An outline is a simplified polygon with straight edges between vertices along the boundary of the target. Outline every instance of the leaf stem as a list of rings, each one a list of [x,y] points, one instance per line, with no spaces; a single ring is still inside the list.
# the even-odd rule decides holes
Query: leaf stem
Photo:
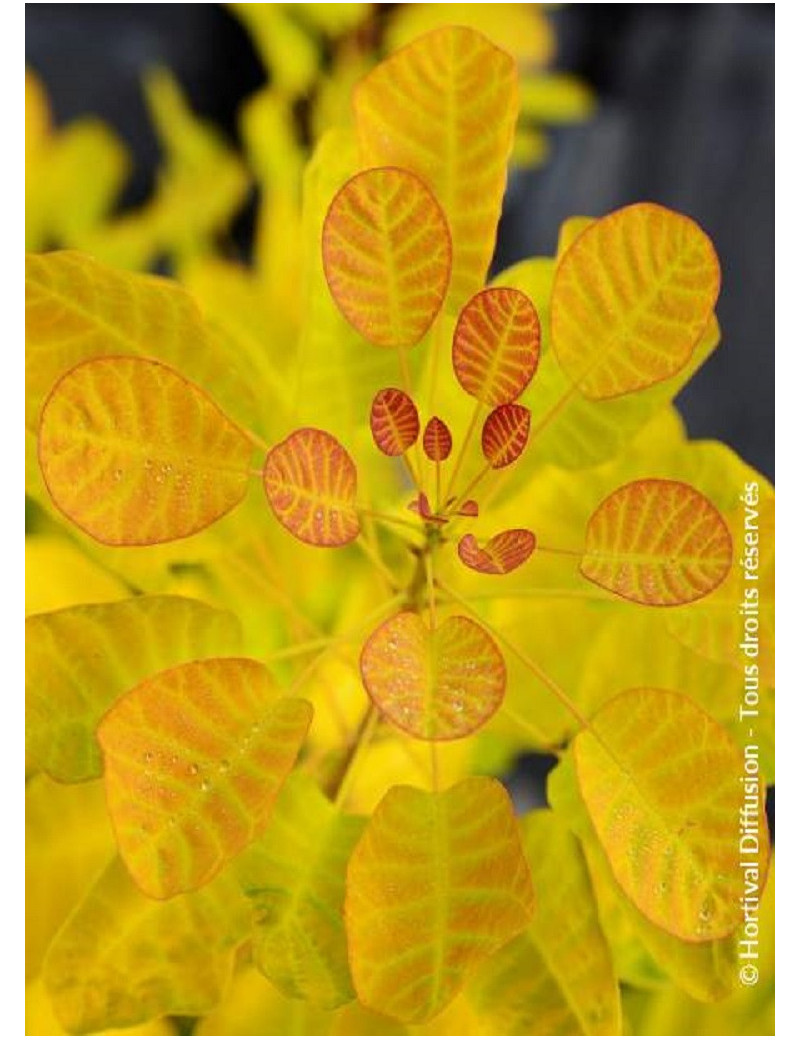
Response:
[[[418,523],[398,517],[373,510],[367,507],[357,507],[357,510],[360,515],[369,517],[379,522],[386,524],[393,524],[405,527],[414,530],[417,535],[421,533],[420,526]]]
[[[465,434],[462,439],[461,446],[449,479],[445,493],[445,500],[448,499],[455,485],[459,473],[466,456],[467,451],[472,439],[482,408],[482,402],[477,399]]]
[[[456,513],[470,494],[492,469],[491,463],[487,463],[476,475],[459,495],[448,511],[448,516]]]
[[[377,549],[364,537],[356,538],[356,544],[365,556],[381,575],[388,587],[390,591],[397,591],[397,585],[395,577],[390,570],[381,557]]]
[[[352,788],[358,765],[362,759],[365,751],[372,739],[379,719],[378,709],[371,703],[364,714],[344,760],[339,777],[335,784],[331,793],[334,800],[334,806],[337,810],[341,810]]]

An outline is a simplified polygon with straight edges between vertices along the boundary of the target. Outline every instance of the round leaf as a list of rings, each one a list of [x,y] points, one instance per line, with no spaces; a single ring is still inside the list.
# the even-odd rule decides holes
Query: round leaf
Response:
[[[515,400],[529,384],[538,366],[541,334],[537,311],[530,299],[519,290],[510,288],[488,288],[472,297],[460,313],[453,337],[452,362],[458,381],[467,393],[492,407]]]
[[[601,503],[588,522],[581,571],[586,578],[620,597],[647,605],[668,606],[683,604],[699,599],[711,592],[725,579],[731,567],[732,547],[730,532],[718,511],[701,493],[685,483],[670,480],[649,479],[632,482],[616,490]]]
[[[372,344],[387,347],[410,347],[424,336],[443,304],[450,275],[451,243],[447,223],[440,206],[422,180],[407,170],[390,167],[366,170],[349,180],[335,197],[327,213],[322,232],[322,251],[325,276],[334,299],[346,320]]]
[[[264,464],[263,481],[267,498],[279,522],[298,539],[308,544],[321,547],[335,547],[347,544],[359,535],[360,526],[355,504],[357,485],[356,468],[349,454],[332,434],[312,428],[303,428],[294,432],[270,451]]]
[[[430,740],[450,740],[466,736],[482,726],[499,708],[505,692],[506,670],[502,656],[490,635],[477,623],[465,617],[450,617],[432,631],[415,612],[402,612],[383,623],[368,639],[361,654],[361,672],[365,687],[373,701],[383,714],[401,729],[419,738]]]
[[[388,388],[379,391],[373,400],[370,417],[370,425],[374,441],[381,452],[389,456],[400,456],[416,443],[420,430],[420,421],[416,406],[411,398],[403,390]]]
[[[691,219],[652,203],[639,203],[619,210],[589,225],[569,247],[558,265],[552,296],[551,329],[553,346],[560,365],[584,396],[596,400],[616,397],[655,384],[677,373],[688,361],[711,321],[720,286],[719,262],[710,239]]]
[[[130,357],[108,357],[89,361],[72,368],[54,387],[41,412],[38,452],[43,477],[55,505],[75,524],[104,545],[146,545],[180,539],[201,530],[233,509],[245,496],[252,451],[248,437],[218,409],[205,392],[168,367],[154,361]]]
[[[528,409],[513,403],[507,403],[495,408],[486,419],[482,432],[482,448],[484,456],[494,469],[504,468],[518,459],[527,445],[530,427],[531,415]]]
[[[535,535],[527,529],[511,529],[497,534],[480,547],[473,534],[466,535],[458,542],[458,556],[467,567],[485,574],[506,574],[516,569],[526,562],[534,550],[536,542]]]
[[[134,880],[144,893],[160,900],[204,886],[223,866],[264,830],[277,794],[294,763],[311,721],[311,706],[303,700],[281,697],[267,669],[254,660],[235,658],[222,658],[191,662],[156,674],[124,694],[101,720],[97,734],[104,758],[108,806],[122,858]]]
[[[664,690],[642,689],[625,691],[606,703],[575,742],[575,760],[581,793],[617,882],[643,915],[659,927],[689,942],[702,942],[726,936],[741,920],[742,873],[739,841],[740,811],[744,804],[742,754],[724,729],[689,697]],[[759,833],[760,877],[765,881],[769,847],[761,798],[749,820]]]
[[[423,448],[426,455],[431,461],[438,462],[446,461],[452,450],[452,435],[446,423],[434,415],[426,425],[423,435]]]
[[[534,903],[530,872],[523,853],[518,826],[508,794],[498,780],[472,777],[441,793],[430,793],[405,786],[391,788],[376,809],[352,855],[348,866],[345,916],[353,980],[360,1001],[368,1007],[407,1022],[428,1021],[455,997],[466,976],[529,923]]]

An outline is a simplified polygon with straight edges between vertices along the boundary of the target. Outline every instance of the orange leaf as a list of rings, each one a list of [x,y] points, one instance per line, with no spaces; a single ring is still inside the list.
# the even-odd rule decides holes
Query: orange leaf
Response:
[[[468,517],[477,517],[479,514],[479,504],[474,499],[469,499],[465,501],[457,512],[457,515]]]
[[[405,611],[387,620],[367,640],[361,655],[361,672],[365,687],[379,710],[401,729],[419,738],[431,740],[450,740],[465,736],[482,726],[499,708],[505,691],[506,671],[502,656],[493,640],[479,624],[464,617],[450,617],[432,631],[417,614]]]
[[[580,568],[586,578],[620,597],[651,606],[673,606],[697,600],[713,591],[729,574],[732,558],[732,539],[724,520],[712,503],[690,485],[672,480],[646,479],[633,482],[617,489],[600,504],[587,523],[585,549]]]
[[[270,451],[264,464],[263,481],[266,495],[279,522],[296,537],[307,544],[322,547],[335,547],[345,545],[359,535],[360,525],[355,506],[357,483],[356,468],[349,454],[330,433],[312,428],[303,428],[294,432]]]
[[[449,26],[425,34],[377,66],[356,87],[353,96],[358,138],[365,166],[397,166],[413,172],[428,185],[444,210],[452,234],[453,256],[448,305],[454,311],[484,284],[494,246],[518,106],[517,75],[513,59],[473,29]]]
[[[325,276],[333,298],[347,321],[372,344],[387,347],[411,347],[423,337],[441,308],[447,290],[451,263],[451,242],[447,222],[438,203],[424,183],[408,170],[388,167],[367,170],[350,179],[333,199],[322,229],[322,253]]]
[[[485,289],[471,298],[460,313],[453,337],[452,360],[456,376],[467,393],[488,405],[495,406],[515,400],[529,384],[538,366],[541,335],[538,314],[531,300],[520,290],[500,287]]]
[[[534,550],[536,542],[535,535],[527,529],[511,529],[500,533],[488,540],[481,549],[473,534],[465,535],[458,543],[458,554],[463,563],[471,569],[488,574],[506,574],[516,569],[526,562]]]
[[[435,523],[439,525],[443,525],[447,522],[446,519],[433,513],[428,497],[422,491],[408,505],[409,510],[420,516],[428,522]]]
[[[529,435],[531,416],[530,411],[521,405],[509,403],[495,408],[486,419],[482,432],[482,448],[484,456],[494,469],[504,468],[517,460],[526,447]]]
[[[281,697],[267,669],[256,661],[239,658],[218,658],[191,662],[156,674],[124,694],[101,720],[97,734],[104,756],[108,806],[122,858],[134,880],[144,893],[160,900],[196,889],[206,884],[264,829],[280,787],[293,766],[311,719],[311,706],[304,700]]]
[[[574,751],[580,791],[617,882],[642,914],[663,930],[688,942],[706,942],[730,934],[742,920],[741,902],[743,879],[740,849],[740,811],[748,805],[746,818],[759,842],[755,857],[752,837],[748,840],[746,860],[755,859],[762,885],[766,879],[769,845],[762,795],[751,798],[742,785],[742,754],[724,728],[687,696],[666,690],[636,689],[623,692],[605,704],[575,740]]]
[[[444,421],[435,416],[428,421],[423,434],[423,448],[426,455],[431,461],[440,462],[445,461],[449,456],[452,450],[452,436],[448,427]]]
[[[41,412],[38,452],[43,477],[55,505],[75,524],[104,545],[147,545],[179,539],[201,530],[233,509],[245,496],[252,451],[249,437],[223,414],[205,392],[162,363],[133,357],[103,357],[85,362],[68,371],[53,388]]]
[[[430,793],[405,786],[391,788],[378,806],[354,850],[348,866],[345,914],[353,982],[361,1003],[406,1022],[428,1021],[454,999],[466,976],[528,925],[535,906],[530,871],[523,853],[518,825],[508,794],[498,780],[474,776],[443,792]]]
[[[414,445],[419,435],[420,421],[416,406],[410,397],[403,390],[388,388],[378,392],[373,400],[370,417],[370,425],[374,441],[381,452],[389,456],[400,456]]]
[[[551,329],[554,350],[560,364],[574,385],[588,398],[596,400],[611,398],[653,385],[674,375],[686,364],[711,321],[720,286],[719,263],[712,244],[704,232],[690,219],[650,202],[626,207],[590,224],[567,249],[557,268],[552,296]]]

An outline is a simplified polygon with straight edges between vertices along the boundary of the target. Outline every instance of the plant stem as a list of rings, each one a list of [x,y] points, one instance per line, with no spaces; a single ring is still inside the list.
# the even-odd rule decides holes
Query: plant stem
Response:
[[[459,473],[475,430],[482,408],[482,402],[477,399],[465,434],[462,440],[459,452],[450,476],[445,493],[445,501],[449,498],[454,487]]]
[[[336,810],[341,810],[351,790],[358,765],[373,736],[380,715],[374,704],[370,704],[363,717],[349,748],[341,769],[340,775],[331,792]]]

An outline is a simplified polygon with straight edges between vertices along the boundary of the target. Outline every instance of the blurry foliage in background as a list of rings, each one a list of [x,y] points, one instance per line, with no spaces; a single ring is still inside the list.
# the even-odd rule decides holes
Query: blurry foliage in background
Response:
[[[579,217],[564,226],[557,256],[522,260],[484,289],[507,165],[544,162],[547,125],[589,118],[593,100],[579,81],[549,72],[555,43],[544,7],[518,4],[393,5],[388,14],[369,4],[231,4],[259,50],[269,81],[240,110],[241,156],[188,105],[168,69],[149,72],[143,88],[164,156],[154,195],[133,211],[115,211],[131,162],[114,131],[89,117],[56,129],[34,69],[26,77],[26,243],[28,250],[28,686],[27,729],[28,1033],[255,1035],[329,1034],[756,1035],[772,1032],[772,872],[762,895],[760,985],[740,987],[731,903],[739,734],[742,490],[758,482],[761,531],[760,770],[772,782],[771,487],[722,443],[689,441],[671,400],[718,344],[714,249],[693,223],[658,207],[634,206],[596,222]],[[393,166],[435,245],[441,222],[453,251],[416,251],[398,280],[409,305],[385,335],[399,336],[413,307],[433,307],[408,344],[379,349],[369,299],[396,289],[387,257],[366,292],[334,236],[385,203],[385,182],[344,195],[368,166]],[[69,453],[93,409],[128,400],[109,422],[138,424],[144,451],[158,431],[177,456],[131,482],[123,467],[87,474]],[[690,260],[678,333],[655,305],[653,352],[638,369],[624,360],[645,260],[676,241]],[[529,750],[558,753],[545,809],[514,819],[500,777]],[[472,136],[436,137],[437,76],[465,76],[449,101],[467,125],[472,105],[489,113]],[[251,265],[231,260],[230,225],[255,187],[259,204]],[[652,526],[672,556],[655,577],[642,562]],[[415,167],[426,118],[434,129],[425,146],[455,163]],[[397,65],[378,64],[423,34],[454,23],[466,31],[425,37]],[[423,708],[404,700],[406,665],[427,692]],[[195,713],[172,745],[158,743],[189,704]],[[290,497],[287,475],[305,451],[313,462]],[[376,390],[407,384],[376,419]],[[650,845],[657,861],[639,873],[630,850]],[[481,489],[473,504],[455,481],[461,467]],[[620,332],[604,358],[601,312]],[[629,769],[646,794],[614,802],[627,783]],[[445,253],[449,288],[436,294],[437,259]],[[583,285],[598,293],[577,331]],[[261,489],[249,466],[270,445]],[[485,331],[503,362],[485,367]],[[687,535],[701,519],[713,551]],[[455,40],[483,74],[467,76]],[[651,759],[635,754],[645,737],[654,740]],[[219,846],[201,836],[211,818]],[[390,219],[377,240],[394,244]],[[409,104],[381,104],[396,90]],[[472,733],[462,721],[478,705]]]

